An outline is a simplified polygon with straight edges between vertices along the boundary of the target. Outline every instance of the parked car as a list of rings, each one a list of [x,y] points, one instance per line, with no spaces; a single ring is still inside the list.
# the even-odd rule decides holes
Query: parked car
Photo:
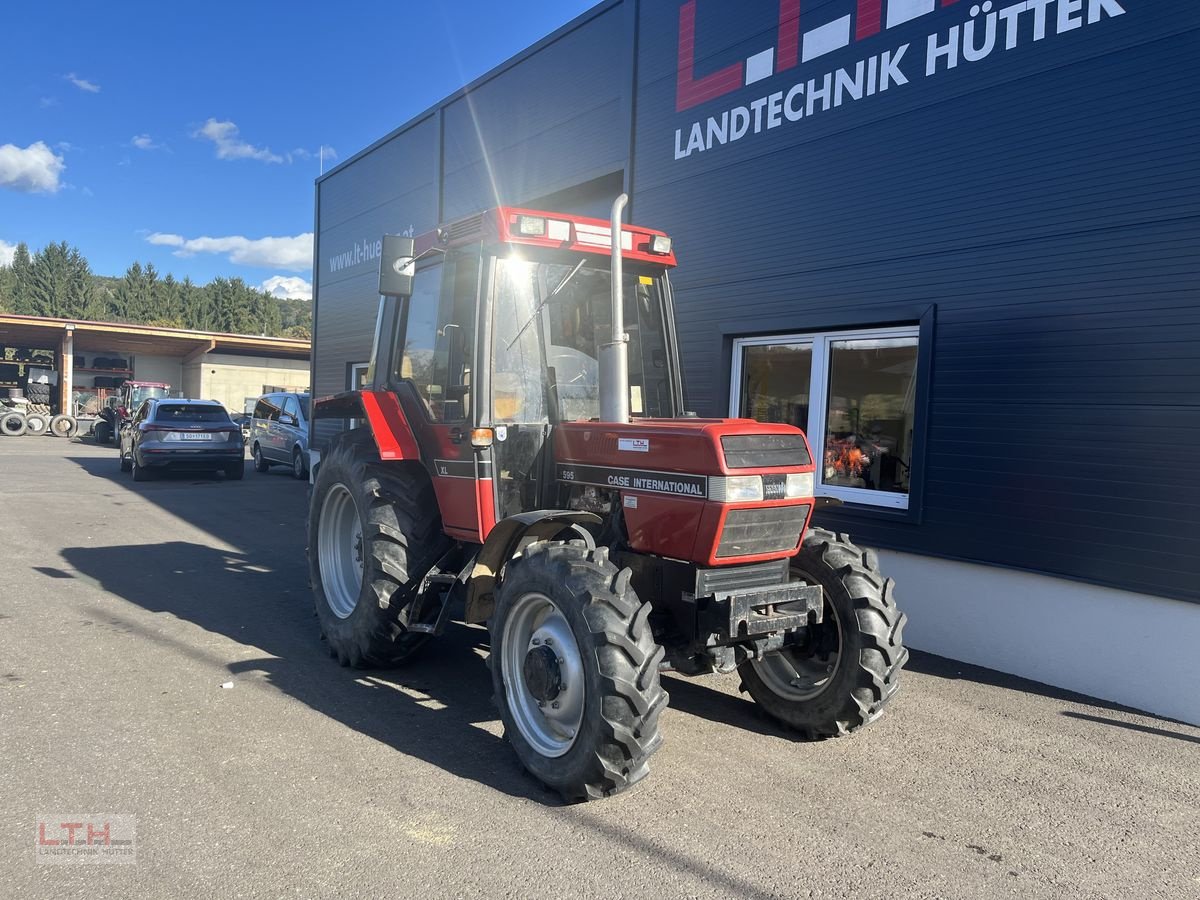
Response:
[[[144,401],[127,424],[122,427],[119,439],[121,471],[132,471],[134,481],[146,481],[153,472],[162,470],[221,471],[230,479],[241,479],[244,474],[244,441],[239,427],[219,402],[205,400],[159,398]]]
[[[273,465],[288,465],[297,479],[308,477],[308,439],[310,408],[310,395],[305,393],[277,392],[263,395],[255,406],[249,437],[255,468],[259,472],[265,472]]]

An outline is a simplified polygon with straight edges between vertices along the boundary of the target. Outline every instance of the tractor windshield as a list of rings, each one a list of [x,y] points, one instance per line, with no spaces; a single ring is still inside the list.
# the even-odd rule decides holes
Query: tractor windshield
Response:
[[[510,258],[498,260],[494,306],[492,370],[493,418],[496,423],[588,420],[599,416],[599,346],[611,333],[611,275],[603,259],[594,264],[535,262]],[[661,278],[626,272],[624,285],[625,329],[629,336],[630,411],[633,416],[672,416],[672,395],[661,291]]]
[[[147,399],[155,399],[169,397],[169,388],[159,386],[139,385],[131,387],[131,394],[130,409],[135,408]]]

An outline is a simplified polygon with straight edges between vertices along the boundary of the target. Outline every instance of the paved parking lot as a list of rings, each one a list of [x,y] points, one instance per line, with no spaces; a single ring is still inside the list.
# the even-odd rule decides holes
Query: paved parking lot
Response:
[[[307,585],[303,535],[307,489],[281,469],[235,482],[190,476],[135,485],[118,467],[115,449],[45,438],[0,439],[0,541],[6,561],[0,597],[0,860],[11,897],[356,897],[422,896],[557,897],[1200,897],[1200,730],[917,653],[899,696],[884,718],[853,738],[816,744],[794,743],[737,694],[734,678],[666,679],[672,700],[651,777],[631,792],[605,802],[567,807],[524,774],[502,739],[490,698],[485,630],[458,626],[408,669],[349,672],[328,658],[318,638]],[[136,864],[126,866],[35,865],[35,822],[48,813],[104,813],[136,816]]]

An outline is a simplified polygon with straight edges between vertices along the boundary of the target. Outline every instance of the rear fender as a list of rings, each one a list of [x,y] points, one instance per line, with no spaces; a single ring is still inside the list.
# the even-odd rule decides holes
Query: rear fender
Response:
[[[411,427],[395,395],[389,391],[362,390],[349,391],[318,399],[314,404],[313,419],[344,418],[364,419],[371,431],[382,460],[420,460],[420,452]]]
[[[569,529],[588,544],[589,549],[595,549],[595,540],[587,526],[600,526],[603,520],[593,513],[568,510],[539,510],[519,514],[502,520],[491,530],[473,562],[468,584],[464,621],[468,623],[483,623],[492,615],[495,602],[494,593],[503,565],[531,542],[553,539]]]

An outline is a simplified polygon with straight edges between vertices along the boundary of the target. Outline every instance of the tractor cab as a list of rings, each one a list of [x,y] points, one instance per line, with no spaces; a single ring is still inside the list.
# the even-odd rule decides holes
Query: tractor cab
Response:
[[[497,208],[415,239],[409,256],[398,257],[410,271],[401,296],[382,298],[368,383],[386,406],[394,396],[433,478],[447,532],[463,540],[482,541],[497,521],[556,503],[557,487],[549,441],[557,424],[597,420],[601,415],[601,356],[613,333],[610,225],[600,220],[514,208]],[[668,270],[676,265],[669,237],[655,230],[623,227],[624,266],[622,271],[623,329],[628,338],[628,408],[631,419],[669,419],[683,414],[679,364],[674,351],[673,316]]]

